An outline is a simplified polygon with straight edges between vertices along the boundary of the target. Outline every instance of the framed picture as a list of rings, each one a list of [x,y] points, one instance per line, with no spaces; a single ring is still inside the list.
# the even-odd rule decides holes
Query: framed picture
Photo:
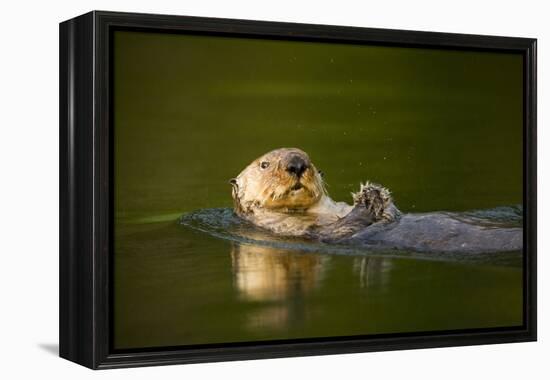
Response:
[[[528,341],[536,340],[536,39],[470,35],[94,11],[60,24],[60,356],[91,368],[106,368]]]

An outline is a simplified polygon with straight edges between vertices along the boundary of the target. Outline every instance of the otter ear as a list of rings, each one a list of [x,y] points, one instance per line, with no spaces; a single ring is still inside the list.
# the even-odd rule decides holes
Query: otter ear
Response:
[[[237,179],[235,178],[233,178],[228,181],[232,186],[237,187],[238,183],[237,185]]]

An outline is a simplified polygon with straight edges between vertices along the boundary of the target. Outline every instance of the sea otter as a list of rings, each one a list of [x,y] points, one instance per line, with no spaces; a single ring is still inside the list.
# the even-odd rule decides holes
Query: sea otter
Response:
[[[419,251],[462,252],[473,253],[478,252],[521,251],[523,230],[520,226],[486,220],[473,215],[444,212],[402,214],[395,205],[389,190],[380,185],[368,182],[361,184],[359,191],[353,194],[353,205],[332,200],[327,193],[322,172],[318,170],[304,151],[296,148],[280,148],[267,153],[253,161],[235,178],[231,180],[235,214],[251,223],[279,235],[299,237],[325,242],[351,244],[373,247],[394,248]]]

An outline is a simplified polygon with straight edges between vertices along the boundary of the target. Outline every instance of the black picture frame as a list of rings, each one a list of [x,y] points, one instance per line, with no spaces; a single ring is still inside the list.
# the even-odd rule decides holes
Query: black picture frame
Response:
[[[392,30],[334,26],[127,13],[93,11],[60,24],[60,320],[60,356],[93,369],[314,355],[452,346],[534,341],[536,337],[536,113],[536,39]],[[118,352],[111,349],[112,251],[113,198],[112,179],[112,106],[112,39],[113,31],[122,29],[162,32],[236,36],[254,38],[337,42],[344,44],[356,44],[518,52],[524,56],[523,176],[524,202],[524,324],[518,328],[496,328],[438,332],[292,340],[252,343],[192,346]]]

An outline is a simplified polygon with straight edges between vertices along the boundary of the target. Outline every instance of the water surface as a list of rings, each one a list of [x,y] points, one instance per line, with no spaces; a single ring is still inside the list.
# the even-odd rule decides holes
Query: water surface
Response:
[[[179,216],[200,210],[232,207],[229,181],[253,159],[274,148],[295,146],[305,150],[325,175],[331,198],[348,202],[361,181],[372,180],[391,188],[398,207],[405,212],[451,211],[461,212],[522,203],[522,57],[515,54],[327,44],[129,32],[116,32],[114,54],[115,205],[114,344],[118,349],[230,342],[515,326],[522,324],[522,271],[520,255],[487,257],[482,260],[462,260],[437,256],[421,257],[403,252],[347,252],[229,239],[177,224]]]

